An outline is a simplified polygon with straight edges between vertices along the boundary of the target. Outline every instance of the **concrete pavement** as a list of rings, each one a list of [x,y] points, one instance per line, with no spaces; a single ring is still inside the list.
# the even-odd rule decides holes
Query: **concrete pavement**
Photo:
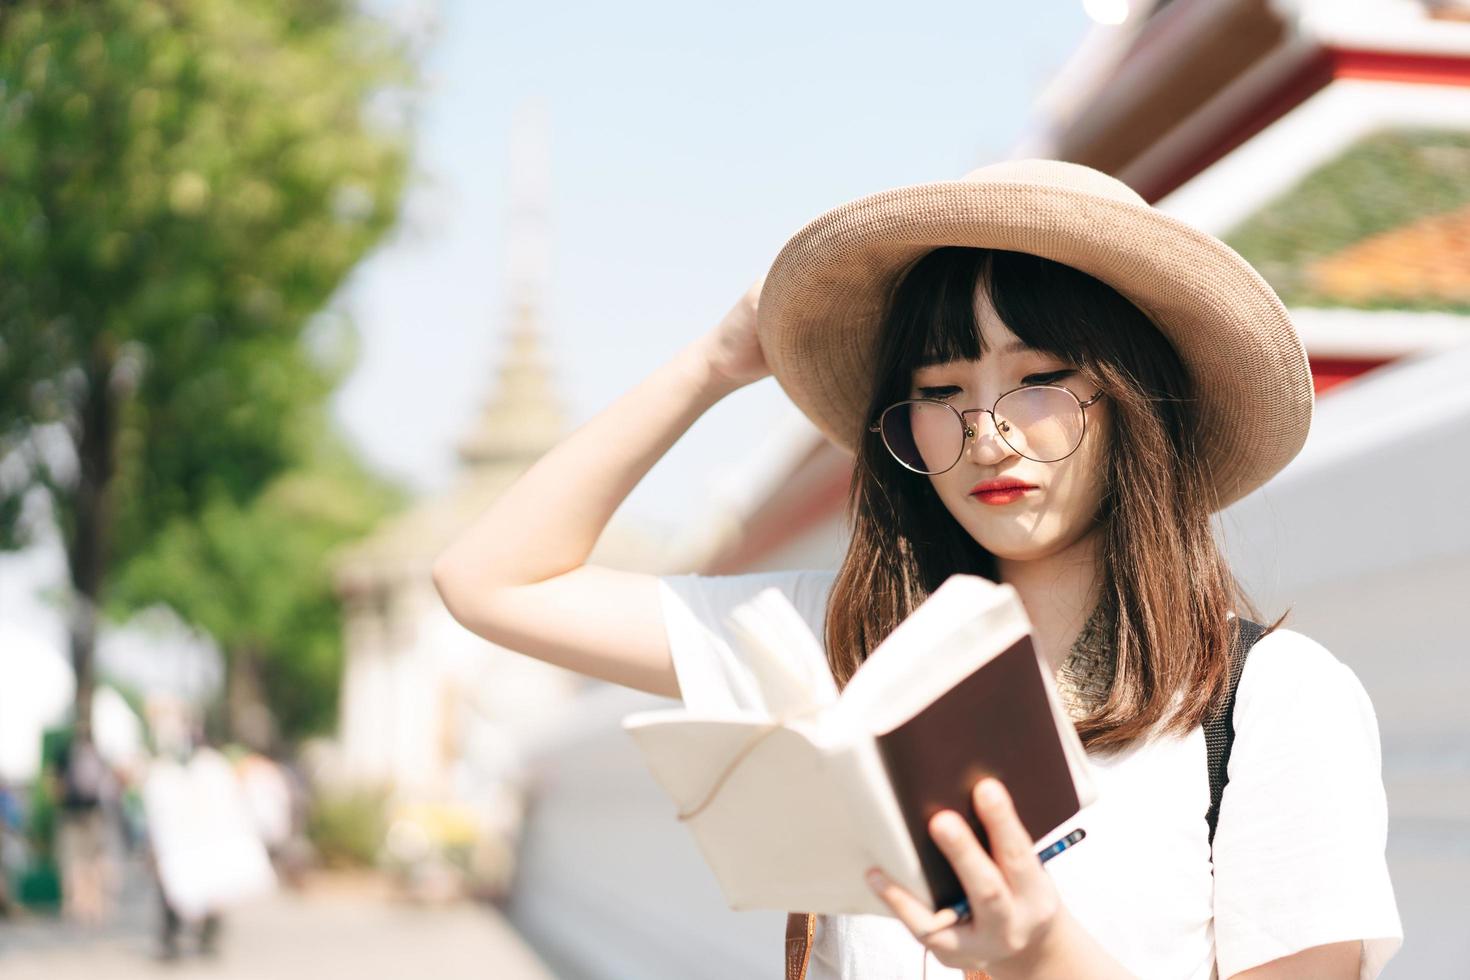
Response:
[[[210,980],[285,980],[348,977],[358,979],[431,977],[435,980],[556,980],[516,932],[490,907],[467,903],[420,907],[393,900],[386,890],[359,882],[344,884],[327,881],[297,893],[287,892],[231,911],[222,930],[219,955],[209,959],[196,956],[186,940],[182,957],[167,963],[155,959],[151,911],[132,908],[112,928],[87,932],[61,923],[42,921],[16,924],[0,922],[0,975],[7,980]]]

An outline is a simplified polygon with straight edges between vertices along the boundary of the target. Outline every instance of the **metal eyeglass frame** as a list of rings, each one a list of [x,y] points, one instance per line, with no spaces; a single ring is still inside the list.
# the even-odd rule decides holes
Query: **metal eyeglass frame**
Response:
[[[925,475],[937,475],[952,469],[964,455],[965,445],[976,436],[978,430],[969,423],[967,415],[983,413],[990,414],[994,428],[1006,445],[1019,455],[1037,462],[1060,462],[1076,452],[1085,436],[1087,424],[1087,415],[1085,410],[1104,396],[1105,392],[1100,390],[1085,401],[1064,385],[1049,384],[1045,385],[1021,385],[1002,393],[994,400],[990,409],[974,408],[961,411],[946,401],[931,398],[907,399],[894,403],[883,410],[876,423],[870,425],[867,431],[879,433],[886,449],[894,459],[908,470]],[[1065,455],[1053,460],[1038,460],[1020,451],[1005,436],[1005,429],[1010,425],[997,418],[994,410],[1000,400],[1017,391],[1040,388],[1049,388],[1064,391],[1076,401],[1082,413],[1082,430],[1078,437],[1077,445]],[[882,431],[883,420],[889,412],[906,404],[923,403],[942,405],[956,415],[965,435],[954,461],[942,470],[935,471],[919,470],[904,462],[889,445]]]

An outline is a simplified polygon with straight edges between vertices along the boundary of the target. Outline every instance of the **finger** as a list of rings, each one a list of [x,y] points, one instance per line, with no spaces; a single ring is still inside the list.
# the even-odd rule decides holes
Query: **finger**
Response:
[[[1010,889],[1002,873],[982,847],[968,823],[954,810],[942,810],[930,820],[930,833],[952,866],[966,893],[973,916],[977,921],[1006,916],[1010,908]]]
[[[943,954],[956,947],[958,938],[950,927],[959,921],[955,912],[947,908],[936,913],[911,893],[874,868],[868,875],[869,884],[913,935],[937,953]]]
[[[994,862],[1013,892],[1023,895],[1035,888],[1040,876],[1044,874],[1040,860],[1036,857],[1032,837],[1021,822],[1008,791],[998,779],[987,778],[979,781],[973,789],[975,808],[986,829]]]

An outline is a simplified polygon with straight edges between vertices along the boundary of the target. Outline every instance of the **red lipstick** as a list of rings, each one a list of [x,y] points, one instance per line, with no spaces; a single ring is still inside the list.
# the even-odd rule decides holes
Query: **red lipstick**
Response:
[[[985,504],[998,505],[1010,503],[1024,496],[1028,491],[1036,489],[1034,485],[1012,478],[999,478],[975,484],[969,494]]]

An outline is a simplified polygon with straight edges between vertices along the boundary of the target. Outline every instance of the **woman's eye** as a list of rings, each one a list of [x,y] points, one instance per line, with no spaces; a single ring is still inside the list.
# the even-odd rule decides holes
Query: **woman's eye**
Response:
[[[1077,373],[1075,369],[1064,369],[1050,372],[1028,375],[1022,378],[1021,385],[1051,384]],[[957,386],[917,387],[917,397],[930,399],[945,400],[953,397],[962,390]]]
[[[1072,375],[1076,373],[1075,370],[1068,369],[1045,373],[1029,375],[1022,379],[1022,385],[1039,384],[1050,384]]]

